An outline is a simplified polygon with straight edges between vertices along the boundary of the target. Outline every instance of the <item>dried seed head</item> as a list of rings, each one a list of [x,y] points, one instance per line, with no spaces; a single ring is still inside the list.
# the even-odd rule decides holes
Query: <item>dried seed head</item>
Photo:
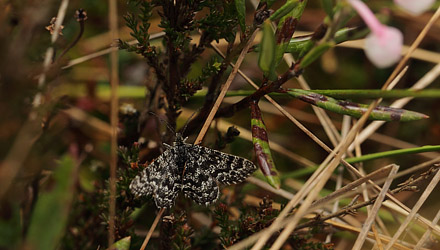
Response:
[[[81,9],[76,10],[74,17],[75,17],[78,22],[81,22],[87,20],[88,16],[87,18],[87,12],[85,10],[81,8]]]
[[[55,31],[55,24],[57,19],[56,17],[52,17],[51,22],[50,20],[50,25],[46,26],[46,30],[50,31],[51,36]],[[63,25],[60,26],[59,35],[63,35],[62,32],[62,31],[64,27]]]

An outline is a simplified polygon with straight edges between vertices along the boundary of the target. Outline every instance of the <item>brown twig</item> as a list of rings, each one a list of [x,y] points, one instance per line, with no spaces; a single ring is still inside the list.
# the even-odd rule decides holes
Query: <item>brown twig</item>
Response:
[[[204,124],[197,138],[196,139],[194,144],[199,144],[202,142],[203,138],[207,131],[217,111],[231,84],[237,73],[240,66],[244,59],[244,58],[252,44],[253,41],[257,33],[258,29],[256,29],[251,36],[247,42],[245,46],[241,52],[236,62],[235,66],[229,76],[221,91]]]
[[[156,217],[148,232],[140,249],[140,250],[144,250],[146,247],[159,221],[159,220],[162,216],[165,210],[165,208],[162,208],[156,216]]]
[[[199,124],[206,121],[208,115],[211,110],[215,100],[214,99],[217,95],[221,80],[228,67],[228,66],[232,64],[232,60],[242,51],[246,45],[248,40],[245,40],[238,45],[233,50],[232,47],[234,44],[233,40],[228,44],[227,49],[227,55],[223,57],[224,59],[220,66],[219,71],[214,75],[212,77],[208,87],[207,93],[205,97],[205,101],[199,113],[189,122],[185,131],[184,130],[185,134],[191,134],[195,129],[199,128]],[[255,33],[257,27],[251,27],[252,33]],[[211,47],[216,47],[215,43],[211,43]]]
[[[111,126],[112,130],[111,137],[110,168],[110,187],[109,210],[109,214],[108,245],[111,246],[115,239],[115,225],[116,203],[116,183],[117,153],[117,147],[118,113],[118,87],[119,83],[118,74],[118,51],[111,51],[110,57],[111,69],[110,68],[111,76],[110,80],[111,84]],[[117,5],[117,0],[109,0],[109,23],[112,40],[118,39],[118,28]]]

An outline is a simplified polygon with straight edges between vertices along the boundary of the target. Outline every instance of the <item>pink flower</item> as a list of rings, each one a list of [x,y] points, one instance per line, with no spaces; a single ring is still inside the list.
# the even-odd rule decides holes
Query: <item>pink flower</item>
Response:
[[[408,12],[414,15],[419,15],[426,11],[432,6],[435,1],[436,0],[394,0],[395,4],[397,5]]]
[[[348,1],[361,17],[370,29],[371,33],[366,37],[364,50],[368,59],[375,65],[380,68],[390,67],[400,59],[403,42],[403,35],[398,29],[381,24],[367,6],[361,0],[348,0]],[[417,1],[419,0],[412,0]]]

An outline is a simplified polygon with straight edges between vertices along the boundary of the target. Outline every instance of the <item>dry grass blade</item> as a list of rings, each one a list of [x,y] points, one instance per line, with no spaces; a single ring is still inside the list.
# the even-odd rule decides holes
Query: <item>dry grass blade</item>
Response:
[[[379,194],[371,210],[371,212],[365,222],[352,249],[356,250],[361,249],[362,245],[364,244],[365,240],[373,222],[374,222],[376,216],[379,210],[391,184],[393,179],[399,168],[397,165],[393,165],[392,169],[382,188],[382,190]]]
[[[350,231],[355,233],[359,233],[360,232],[359,228],[354,227],[347,225],[334,221],[328,221],[327,223],[331,224],[332,226],[346,231]],[[397,243],[393,246],[397,249],[404,250],[412,250],[414,246],[410,245],[404,245]],[[387,236],[379,234],[380,240],[386,243],[390,241],[391,238]],[[374,237],[374,233],[370,232],[368,232],[367,235],[368,237],[373,239]],[[427,249],[422,249],[425,250]]]
[[[283,189],[276,189],[274,188],[266,182],[258,179],[254,177],[249,177],[245,180],[248,182],[256,185],[266,190],[285,198],[289,200],[293,198],[294,196],[293,194]]]
[[[111,131],[110,166],[110,179],[109,183],[110,188],[109,207],[109,214],[108,245],[111,246],[114,242],[115,238],[114,233],[115,235],[116,195],[116,176],[118,139],[118,108],[119,104],[118,95],[119,78],[118,67],[118,51],[112,51],[110,57],[110,62],[111,66],[110,70],[111,98]],[[117,0],[109,0],[109,23],[112,40],[118,39],[118,27],[117,4]]]
[[[110,138],[112,131],[112,130],[111,126],[107,123],[95,117],[90,115],[84,111],[80,109],[74,107],[63,111],[68,117],[92,129],[103,133],[106,137]]]
[[[341,188],[336,190],[336,191],[313,203],[312,203],[311,207],[318,207],[323,204],[327,203],[336,198],[341,196],[350,191],[369,180],[377,180],[383,178],[387,175],[389,175],[389,172],[393,170],[394,166],[393,165],[389,165],[389,166],[384,167],[377,170],[348,184]]]
[[[156,216],[154,221],[147,234],[140,249],[140,250],[144,250],[146,247],[157,225],[165,210],[165,208],[162,208]]]
[[[379,250],[383,250],[383,245],[378,232],[374,224],[371,227],[372,230],[376,241],[377,247]]]
[[[259,29],[256,29],[253,33],[249,39],[247,43],[241,52],[230,74],[223,87],[207,118],[201,130],[196,139],[194,144],[200,144],[202,141],[211,123],[227,92],[238,71],[240,66],[244,59],[255,38],[256,34],[257,34]]]
[[[405,219],[397,231],[394,235],[392,239],[388,244],[385,249],[388,250],[390,249],[404,231],[416,214],[438,183],[440,179],[440,172],[437,168],[437,172],[417,202],[414,206],[410,213]]]
[[[68,62],[69,63],[65,66],[61,69],[66,69],[76,65],[90,60],[98,57],[111,53],[112,51],[116,51],[119,49],[116,47],[111,47],[106,49],[92,53],[92,54],[87,55],[74,59]],[[153,34],[150,36],[150,40],[151,40],[163,37],[165,34],[165,32],[160,32]],[[131,45],[138,43],[138,41],[136,40],[132,40],[127,43]]]
[[[428,238],[429,237],[430,237],[432,231],[431,228],[428,228],[419,241],[415,247],[414,250],[419,250],[425,243]],[[440,210],[439,210],[434,218],[431,223],[432,228],[433,227],[436,226],[438,222],[440,219]]]
[[[332,151],[303,187],[294,198],[289,203],[274,223],[280,218],[284,217],[287,212],[284,210],[289,210],[300,202],[307,194],[307,197],[297,211],[286,227],[272,246],[271,250],[279,249],[283,245],[285,241],[296,226],[300,219],[308,210],[313,201],[330,177],[337,166],[341,161],[342,156],[352,141],[353,141],[356,134],[366,121],[369,115],[378,103],[377,101],[372,103],[366,112],[352,128],[345,139],[339,143],[337,147]],[[254,247],[254,249],[260,249],[271,235],[268,234],[258,242]]]

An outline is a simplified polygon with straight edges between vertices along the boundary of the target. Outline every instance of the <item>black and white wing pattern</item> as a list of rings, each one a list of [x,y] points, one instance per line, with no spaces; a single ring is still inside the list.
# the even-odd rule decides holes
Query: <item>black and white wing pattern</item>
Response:
[[[195,165],[188,161],[186,166],[185,173],[183,177],[183,191],[184,195],[200,205],[208,205],[214,202],[218,199],[219,195],[219,188],[217,183],[215,179],[202,169],[197,167],[197,164]]]
[[[222,152],[198,145],[186,144],[188,148],[189,155],[194,156],[197,163],[196,167],[200,168],[220,183],[229,185],[238,183],[243,181],[255,171],[257,167],[254,163],[244,158],[228,154]]]
[[[204,205],[208,205],[216,201],[219,195],[219,191],[218,182],[225,184],[239,183],[243,181],[256,170],[256,166],[249,160],[201,146],[189,144],[184,144],[187,148],[188,159],[187,159],[185,171],[183,178],[183,190],[185,195],[197,203]]]
[[[168,208],[172,206],[178,194],[182,191],[185,196],[202,205],[208,205],[216,201],[219,196],[219,183],[226,184],[233,184],[244,181],[247,177],[255,171],[257,167],[249,160],[201,146],[186,143],[180,134],[177,134],[176,140],[172,146],[168,146],[168,149],[144,170],[139,175],[134,178],[130,185],[131,192],[137,196],[141,196],[152,195],[158,208]]]
[[[132,193],[137,196],[143,196],[152,195],[158,208],[168,208],[172,206],[179,192],[181,191],[182,184],[181,174],[179,174],[175,159],[175,153],[173,148],[167,150],[161,155],[137,176],[134,178],[129,187]]]

